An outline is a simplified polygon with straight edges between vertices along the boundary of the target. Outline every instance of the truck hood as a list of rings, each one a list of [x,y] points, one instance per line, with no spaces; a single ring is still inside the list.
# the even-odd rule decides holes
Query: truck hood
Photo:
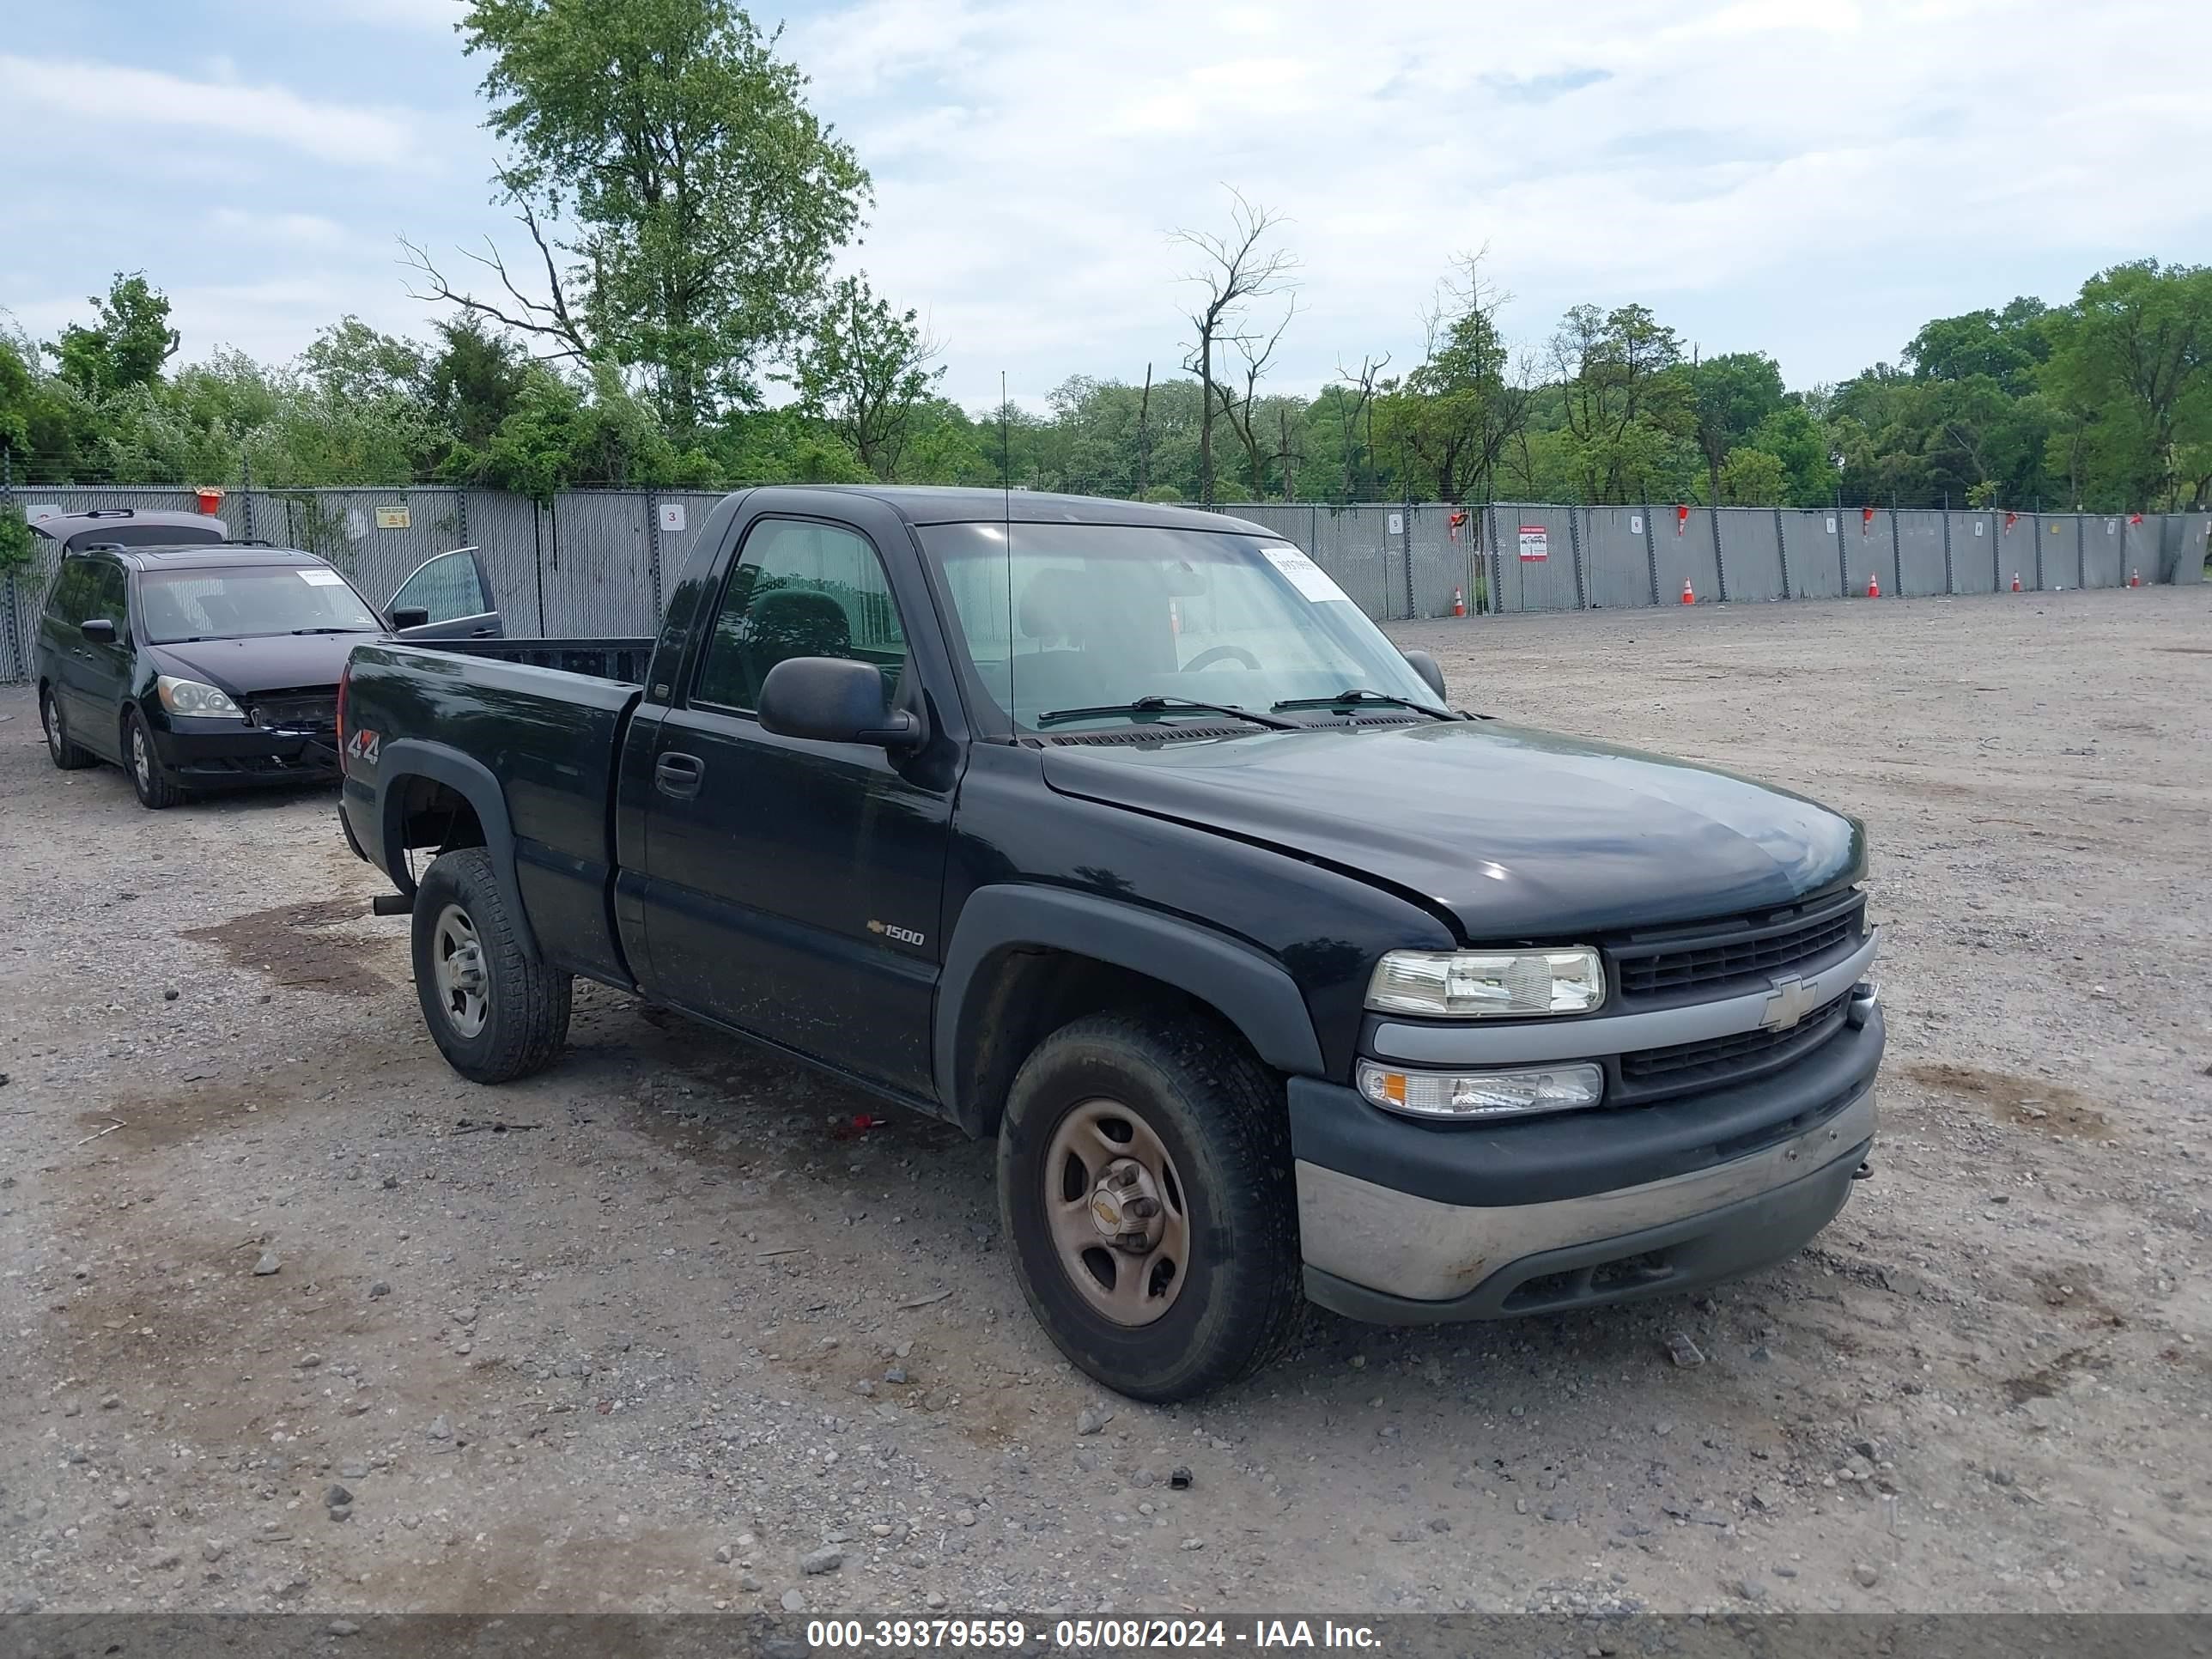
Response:
[[[1686,762],[1491,722],[1437,723],[1404,727],[1334,727],[1146,745],[1047,745],[1042,761],[1048,786],[1060,793],[1219,831],[1393,886],[1455,920],[1464,942],[1559,941],[1779,906],[1857,877],[1864,868],[1863,828],[1856,821],[1792,793]]]
[[[368,632],[340,634],[266,636],[160,644],[145,647],[160,672],[202,680],[237,697],[273,690],[325,687],[335,689],[349,653],[357,646],[389,637]]]

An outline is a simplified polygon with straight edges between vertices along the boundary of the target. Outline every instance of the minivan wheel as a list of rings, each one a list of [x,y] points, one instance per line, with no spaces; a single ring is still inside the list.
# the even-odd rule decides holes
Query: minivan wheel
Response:
[[[492,1085],[511,1081],[542,1070],[557,1056],[567,1042],[574,981],[525,947],[486,849],[471,848],[444,853],[431,864],[418,885],[413,908],[412,957],[418,1000],[431,1036],[453,1069],[473,1081]]]
[[[1035,1316],[1068,1359],[1105,1386],[1137,1399],[1167,1402],[1199,1395],[1249,1374],[1277,1356],[1295,1336],[1303,1312],[1294,1185],[1282,1085],[1230,1033],[1207,1019],[1105,1014],[1079,1019],[1046,1039],[1023,1065],[1010,1092],[998,1142],[1001,1215],[1023,1289]]]
[[[124,738],[125,765],[139,802],[149,810],[163,810],[177,805],[185,799],[185,793],[169,780],[163,769],[143,716],[134,708],[125,715]]]
[[[67,734],[62,712],[51,686],[40,687],[40,710],[42,726],[53,766],[63,770],[81,769],[95,764],[96,757],[92,752],[72,740]]]

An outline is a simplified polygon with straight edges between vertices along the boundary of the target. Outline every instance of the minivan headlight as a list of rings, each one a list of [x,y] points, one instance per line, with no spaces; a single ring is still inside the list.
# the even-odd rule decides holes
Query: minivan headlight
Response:
[[[1539,1115],[1598,1105],[1603,1097],[1603,1073],[1597,1065],[1581,1062],[1488,1072],[1409,1072],[1363,1059],[1357,1066],[1357,1083],[1362,1095],[1376,1106],[1407,1115],[1449,1120],[1473,1120]]]
[[[1605,1000],[1605,980],[1597,951],[1579,946],[1562,950],[1520,952],[1469,952],[1391,951],[1382,957],[1371,978],[1365,1006],[1376,1012],[1447,1017],[1495,1017],[1583,1013],[1596,1010]]]
[[[244,720],[246,715],[228,693],[212,685],[186,678],[161,674],[156,682],[157,695],[164,708],[174,714],[191,717]]]

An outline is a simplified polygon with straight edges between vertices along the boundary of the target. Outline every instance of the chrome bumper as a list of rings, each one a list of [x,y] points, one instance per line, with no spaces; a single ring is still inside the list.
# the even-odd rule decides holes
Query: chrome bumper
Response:
[[[1839,1208],[1850,1171],[1838,1167],[1846,1158],[1854,1170],[1877,1125],[1875,1096],[1871,1085],[1838,1111],[1805,1133],[1736,1160],[1648,1184],[1553,1201],[1492,1208],[1456,1206],[1383,1187],[1301,1159],[1295,1165],[1303,1253],[1309,1268],[1352,1288],[1410,1304],[1449,1304],[1469,1296],[1504,1271],[1531,1258],[1622,1239],[1626,1255],[1637,1249],[1633,1238],[1796,1188],[1806,1194],[1801,1207],[1811,1234]],[[1481,1317],[1503,1309],[1472,1308],[1463,1317]],[[1772,1225],[1776,1218],[1762,1216],[1746,1224]],[[1836,1178],[1825,1182],[1808,1179],[1823,1173]]]

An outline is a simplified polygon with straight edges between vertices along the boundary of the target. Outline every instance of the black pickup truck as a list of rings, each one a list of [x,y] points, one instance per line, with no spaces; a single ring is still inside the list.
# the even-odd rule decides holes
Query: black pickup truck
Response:
[[[430,1033],[463,1076],[497,1084],[547,1066],[564,1045],[573,975],[622,987],[995,1140],[1006,1236],[1032,1310],[1068,1358],[1110,1388],[1152,1401],[1188,1397],[1248,1372],[1285,1343],[1307,1299],[1364,1320],[1422,1323],[1596,1306],[1699,1285],[1791,1255],[1837,1213],[1867,1163],[1883,1040],[1858,823],[1800,797],[1699,767],[1454,711],[1433,660],[1397,650],[1304,553],[1261,526],[1206,513],[1086,499],[960,490],[765,488],[728,497],[706,521],[653,640],[363,645],[352,653],[339,704],[346,835],[398,887],[379,908],[411,912],[415,976]]]

